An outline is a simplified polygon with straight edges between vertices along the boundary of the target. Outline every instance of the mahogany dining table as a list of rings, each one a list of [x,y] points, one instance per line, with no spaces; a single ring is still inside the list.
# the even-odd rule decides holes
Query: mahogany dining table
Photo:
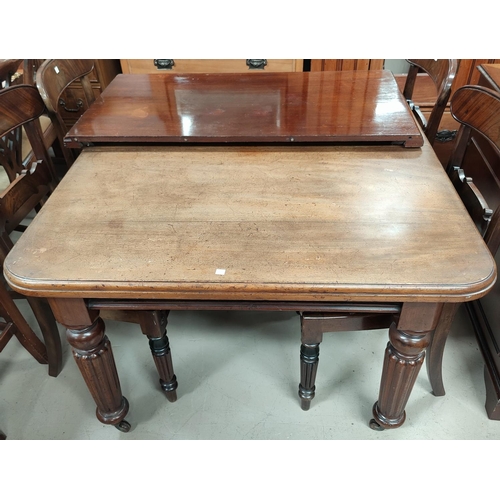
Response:
[[[3,272],[12,289],[29,296],[47,297],[58,321],[64,326],[76,361],[95,401],[99,420],[127,432],[128,402],[122,393],[111,347],[100,312],[113,309],[141,314],[141,329],[147,336],[165,395],[174,402],[177,386],[166,329],[166,314],[172,310],[287,310],[315,313],[372,303],[400,305],[398,317],[389,330],[389,340],[383,359],[379,397],[373,408],[372,428],[389,429],[401,426],[405,419],[405,407],[443,308],[485,296],[496,281],[496,265],[429,143],[417,127],[389,71],[320,74],[252,75],[119,75],[67,134],[68,145],[83,147],[79,157],[8,255]]]

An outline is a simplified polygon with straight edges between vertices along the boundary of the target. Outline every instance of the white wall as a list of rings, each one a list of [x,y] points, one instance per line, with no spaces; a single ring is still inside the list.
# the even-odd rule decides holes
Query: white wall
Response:
[[[386,59],[384,65],[384,69],[387,69],[393,72],[393,74],[406,74],[408,70],[409,66],[409,64],[403,59]]]

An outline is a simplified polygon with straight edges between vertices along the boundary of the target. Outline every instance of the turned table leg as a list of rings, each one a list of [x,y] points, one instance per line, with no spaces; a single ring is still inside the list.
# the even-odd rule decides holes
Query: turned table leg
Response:
[[[373,418],[370,422],[370,428],[378,430],[401,427],[405,420],[405,408],[416,379],[425,357],[425,351],[430,342],[432,332],[436,327],[442,308],[442,304],[421,304],[405,303],[397,327],[393,322],[389,331],[389,342],[386,348],[378,401],[373,405]]]
[[[67,328],[67,339],[72,348],[74,358],[88,388],[97,406],[96,413],[98,420],[105,424],[113,425],[123,432],[129,432],[130,424],[124,420],[129,408],[128,401],[122,396],[120,384],[110,343],[105,334],[105,328],[103,320],[98,316],[98,311],[88,311],[82,299],[50,299],[50,304],[57,320]]]
[[[160,385],[170,403],[177,401],[177,394],[176,390],[178,386],[177,380],[174,373],[169,343],[166,331],[168,311],[144,311],[140,313],[140,324],[142,332],[148,337],[151,351],[160,379]]]
[[[299,387],[299,396],[301,400],[301,408],[306,411],[309,410],[311,402],[315,395],[315,382],[319,358],[319,343],[314,344],[301,344],[300,355],[300,367],[301,375]]]

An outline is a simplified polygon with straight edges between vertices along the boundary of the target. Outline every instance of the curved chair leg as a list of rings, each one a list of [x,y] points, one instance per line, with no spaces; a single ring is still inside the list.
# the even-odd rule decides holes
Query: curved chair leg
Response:
[[[492,335],[492,329],[483,309],[480,300],[470,302],[466,303],[467,311],[476,335],[476,339],[484,361],[484,377],[486,392],[485,408],[489,419],[494,420],[500,420],[500,374],[498,358],[495,354],[497,350],[493,347],[495,343],[495,339]]]
[[[26,350],[41,364],[48,364],[47,351],[45,346],[25,321],[21,326],[22,321],[17,321],[15,327],[16,325],[15,335]]]
[[[6,435],[0,430],[0,440],[4,440],[6,439]]]
[[[489,419],[494,420],[500,420],[500,397],[499,388],[498,381],[499,383],[498,372],[494,382],[490,372],[489,371],[487,366],[485,364],[484,371],[484,376],[486,391],[486,399],[485,406],[487,414]]]
[[[0,282],[0,314],[6,319],[13,323],[14,328],[13,332],[25,349],[41,364],[47,364],[48,361],[46,348],[42,341],[37,337],[12,299],[9,293],[4,286]]]
[[[434,332],[431,343],[427,349],[426,354],[426,366],[429,379],[434,396],[445,396],[445,391],[442,376],[442,362],[444,349],[448,334],[459,307],[461,303],[447,303],[443,305],[442,312],[437,326]]]
[[[48,303],[46,300],[31,297],[27,299],[38,323],[43,336],[47,352],[47,358],[49,366],[49,375],[55,377],[61,372],[62,366],[62,345],[59,330],[56,321]]]

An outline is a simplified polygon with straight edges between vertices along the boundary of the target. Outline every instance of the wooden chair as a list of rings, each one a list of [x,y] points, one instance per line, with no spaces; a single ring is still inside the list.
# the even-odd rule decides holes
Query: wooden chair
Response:
[[[54,167],[46,146],[39,119],[45,111],[45,106],[35,87],[24,84],[19,84],[0,91],[0,163],[5,169],[11,182],[30,164],[35,160],[44,160],[55,177]],[[21,127],[23,127],[33,153],[23,159],[18,134],[22,133]]]
[[[0,142],[0,164],[4,169],[7,175],[8,182],[12,182],[21,171],[35,160],[35,155],[23,127],[18,127],[10,131],[8,135],[4,136]],[[41,61],[39,60],[0,60],[0,81],[4,89],[16,84],[16,85],[24,83],[34,85],[34,78],[35,72]],[[52,120],[45,112],[39,117],[41,126],[43,133],[43,142],[46,150],[52,148],[54,155],[52,162],[66,163],[62,148],[63,143],[58,140],[56,127]],[[12,83],[12,75],[21,70],[22,67],[22,74]],[[6,186],[5,181],[2,181],[2,187]]]
[[[403,94],[407,101],[417,120],[421,126],[429,141],[433,145],[437,135],[440,122],[450,96],[452,83],[458,68],[458,61],[455,59],[444,59],[440,60],[428,59],[416,59],[407,61],[410,65],[404,89]],[[425,117],[418,106],[413,103],[412,98],[418,71],[423,71],[429,75],[435,85],[437,93],[437,98],[428,120]]]
[[[461,125],[457,135],[457,140],[447,168],[448,173],[457,191],[493,256],[497,253],[500,246],[500,186],[496,187],[496,193],[493,197],[489,192],[488,198],[496,204],[493,209],[489,207],[485,197],[462,167],[469,147],[473,147],[471,140],[471,132],[487,140],[491,146],[491,151],[500,157],[500,93],[478,86],[464,86],[456,91],[451,100],[451,114]],[[494,360],[488,346],[495,342],[490,337],[491,329],[480,302],[477,300],[466,304],[485,363],[485,377],[487,392],[486,408],[490,418],[500,419],[500,380],[499,363]],[[434,375],[434,394],[444,395],[441,366],[446,336],[436,329],[427,359],[427,367]],[[445,325],[442,332],[447,331]]]
[[[61,112],[61,106],[68,111],[77,111],[80,109],[87,109],[95,99],[89,76],[94,67],[94,60],[46,59],[36,73],[36,85],[45,103],[49,114],[57,124],[57,132],[59,140],[63,145],[63,139],[68,130]],[[81,98],[76,101],[76,109],[69,110],[61,97],[71,83],[80,80],[84,93],[84,102]],[[75,154],[74,149],[64,148],[67,158],[68,166],[71,166],[75,158]]]
[[[301,325],[300,372],[299,396],[301,401],[301,408],[305,411],[309,410],[311,402],[315,395],[315,382],[319,359],[319,346],[323,339],[323,333],[350,331],[385,329],[390,327],[393,322],[397,322],[397,318],[401,311],[401,304],[350,304],[340,303],[328,305],[328,312],[314,312],[300,311]]]
[[[19,84],[0,91],[0,138],[4,138],[16,128],[24,126],[34,152],[36,161],[26,170],[16,176],[14,180],[0,195],[0,262],[3,268],[4,259],[14,244],[11,238],[12,232],[23,228],[22,223],[31,212],[40,206],[56,185],[54,169],[50,157],[44,147],[42,134],[38,118],[46,108],[35,86]],[[46,301],[41,299],[24,297],[8,289],[2,275],[0,280],[5,289],[5,293],[0,292],[1,300],[0,314],[7,324],[12,323],[5,333],[2,343],[6,343],[14,334],[39,362],[49,364],[49,375],[58,376],[62,366],[62,348],[58,328],[51,310]],[[13,299],[22,299],[27,300],[36,318],[45,342],[45,346],[39,341],[20,313]]]
[[[44,138],[44,143],[47,149],[51,148],[53,156],[53,161],[60,178],[65,173],[71,164],[73,156],[65,148],[62,138],[58,136],[57,129],[57,124],[52,116],[47,111],[40,117]],[[36,86],[36,75],[45,59],[25,59],[23,62],[23,72],[21,82],[30,85]],[[26,163],[30,163],[32,160],[30,156],[32,153],[29,148],[29,143],[23,135],[23,156],[26,160]]]

